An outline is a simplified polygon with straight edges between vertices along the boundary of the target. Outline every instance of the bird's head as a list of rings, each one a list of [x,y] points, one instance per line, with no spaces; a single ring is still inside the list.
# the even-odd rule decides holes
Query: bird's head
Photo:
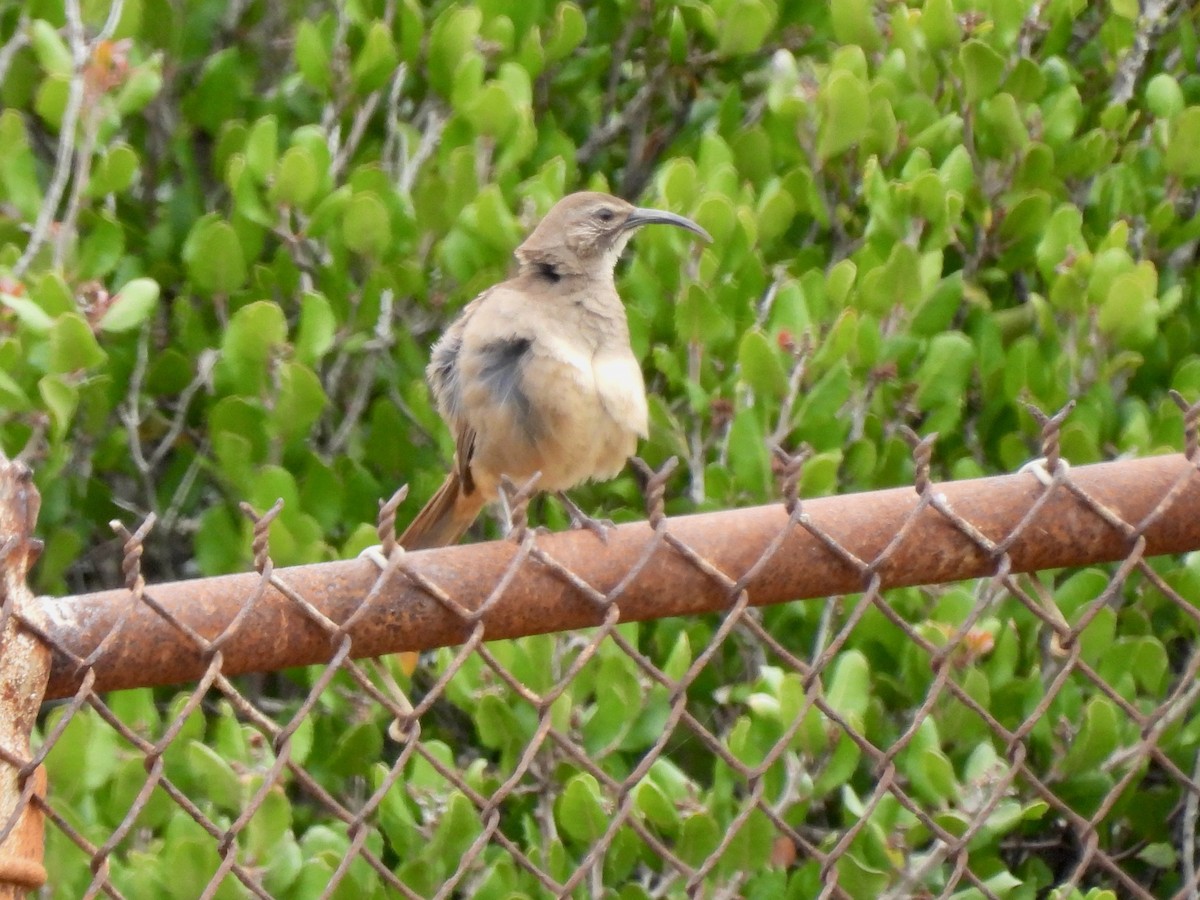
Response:
[[[627,242],[636,230],[644,225],[661,224],[675,225],[692,231],[709,243],[712,239],[705,230],[686,217],[661,210],[637,207],[619,198],[599,192],[581,192],[566,196],[554,206],[515,252],[522,266],[536,267],[554,275],[610,274]]]

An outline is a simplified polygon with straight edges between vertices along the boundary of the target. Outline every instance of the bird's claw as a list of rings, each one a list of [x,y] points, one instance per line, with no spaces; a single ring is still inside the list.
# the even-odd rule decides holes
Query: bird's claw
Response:
[[[1039,457],[1024,464],[1018,471],[1022,473],[1028,473],[1034,475],[1043,486],[1049,487],[1053,483],[1054,472],[1047,468],[1048,461],[1046,457]],[[1057,461],[1056,471],[1060,468],[1065,471],[1071,467],[1066,459],[1060,457]]]
[[[616,527],[614,522],[609,519],[600,519],[590,516],[582,511],[566,494],[560,492],[558,496],[569,516],[572,530],[581,530],[585,529],[592,532],[602,542],[607,544],[609,531]]]
[[[609,519],[600,519],[584,515],[580,518],[572,517],[572,529],[588,529],[603,543],[607,544],[609,532],[616,527],[614,522]]]
[[[384,571],[387,567],[388,563],[388,559],[383,553],[381,543],[364,548],[358,555],[359,559],[367,559],[374,563],[380,571]],[[397,545],[398,550],[403,553],[403,548]]]

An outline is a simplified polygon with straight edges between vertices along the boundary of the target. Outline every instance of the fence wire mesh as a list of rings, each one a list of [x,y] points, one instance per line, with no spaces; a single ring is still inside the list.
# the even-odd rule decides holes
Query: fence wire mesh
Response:
[[[1200,749],[1198,568],[1186,554],[1149,559],[1147,533],[1165,522],[1194,520],[1197,407],[1191,407],[1182,472],[1132,521],[1094,496],[1057,454],[1057,417],[1047,419],[1032,501],[1004,535],[963,515],[928,478],[929,442],[916,443],[916,504],[882,552],[865,559],[811,519],[795,490],[803,458],[780,455],[786,524],[747,569],[727,572],[682,538],[662,509],[663,472],[648,479],[649,536],[625,575],[604,591],[556,560],[517,503],[511,560],[482,603],[465,604],[394,545],[394,502],[383,509],[377,573],[349,616],[338,621],[275,572],[268,548],[273,510],[255,518],[255,587],[236,598],[237,614],[208,636],[159,602],[140,574],[141,543],[152,523],[124,536],[125,601],[109,633],[84,652],[60,639],[52,625],[16,611],[25,629],[50,647],[71,691],[42,710],[31,752],[4,751],[24,790],[3,831],[8,838],[26,806],[40,810],[47,822],[49,893],[54,896],[348,897],[555,896],[672,896],[993,897],[1104,888],[1128,897],[1195,896]],[[162,619],[203,658],[203,675],[182,692],[159,687],[104,693],[96,669],[125,641],[132,614],[148,610]],[[329,641],[325,664],[264,674],[229,674],[224,652],[273,588]],[[459,645],[378,660],[355,658],[354,627],[381,612],[377,597],[400,578],[460,623]],[[989,576],[937,587],[889,588],[881,574],[912,526],[933,511],[988,561]],[[489,643],[489,613],[536,566],[591,604],[593,628]],[[788,534],[811,534],[862,586],[858,592],[758,609],[748,586],[778,563]],[[700,573],[724,598],[719,613],[647,623],[621,623],[626,589],[665,552]],[[1018,542],[1072,540],[1046,512],[1064,495],[1120,539],[1124,558],[1113,564],[1017,574],[1010,551]],[[26,788],[43,762],[51,773],[48,793]]]

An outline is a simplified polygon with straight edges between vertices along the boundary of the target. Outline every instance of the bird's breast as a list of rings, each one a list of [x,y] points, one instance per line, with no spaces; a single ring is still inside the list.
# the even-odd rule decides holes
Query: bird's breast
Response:
[[[530,435],[528,464],[514,457],[503,464],[514,469],[528,468],[530,472],[506,472],[515,476],[541,471],[541,488],[549,490],[567,489],[589,479],[607,479],[618,473],[636,449],[638,438],[647,432],[647,409],[642,372],[631,352],[592,352],[590,348],[548,337],[535,341],[523,370],[523,389],[539,423],[535,434]]]

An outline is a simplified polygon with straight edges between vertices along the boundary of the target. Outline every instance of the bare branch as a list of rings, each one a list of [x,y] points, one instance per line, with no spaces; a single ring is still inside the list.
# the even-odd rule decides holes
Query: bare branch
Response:
[[[18,51],[29,43],[28,24],[28,15],[22,11],[20,20],[12,36],[0,48],[0,83],[3,83],[13,59]]]
[[[1112,102],[1117,105],[1126,105],[1133,96],[1136,85],[1143,71],[1147,57],[1157,38],[1166,28],[1179,0],[1145,0],[1139,17],[1133,44],[1121,60],[1113,80]]]
[[[85,98],[86,88],[84,71],[96,45],[110,37],[120,18],[124,0],[114,0],[103,28],[91,44],[86,41],[79,0],[67,0],[65,7],[67,40],[71,50],[73,71],[59,133],[59,141],[53,175],[24,252],[13,268],[14,277],[21,278],[47,239],[71,174],[72,162],[76,156],[75,137],[80,112]],[[61,264],[61,248],[69,238],[70,228],[64,227],[65,235],[60,235],[55,255],[55,265]],[[87,172],[85,167],[75,173],[77,193],[86,183]]]

